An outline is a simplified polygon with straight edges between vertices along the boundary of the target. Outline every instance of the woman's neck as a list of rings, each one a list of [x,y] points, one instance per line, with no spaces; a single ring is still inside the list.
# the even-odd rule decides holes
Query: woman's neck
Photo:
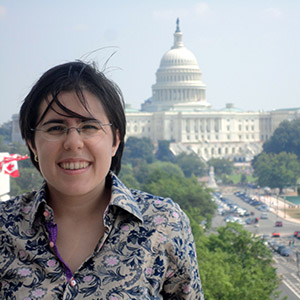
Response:
[[[87,219],[96,214],[98,215],[103,214],[110,200],[111,192],[109,188],[104,187],[100,192],[98,191],[92,192],[88,194],[77,196],[73,196],[63,195],[55,190],[48,188],[48,202],[49,206],[53,209],[55,218],[56,220],[65,218],[74,221],[74,222],[82,220]]]

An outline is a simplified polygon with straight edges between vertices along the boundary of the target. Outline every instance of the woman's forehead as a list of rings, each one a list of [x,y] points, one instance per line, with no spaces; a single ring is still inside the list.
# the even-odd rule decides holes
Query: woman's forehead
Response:
[[[44,118],[48,118],[54,116],[81,118],[100,118],[107,117],[104,109],[100,99],[96,96],[88,91],[84,90],[80,100],[75,91],[60,92],[54,101],[53,97],[49,95],[46,99],[42,101],[39,110],[40,118],[46,110],[48,110]]]

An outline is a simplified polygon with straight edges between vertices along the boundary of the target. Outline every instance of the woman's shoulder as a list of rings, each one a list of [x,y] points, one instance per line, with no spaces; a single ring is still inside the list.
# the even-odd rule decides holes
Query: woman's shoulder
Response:
[[[174,202],[171,198],[167,197],[163,197],[151,194],[152,193],[145,192],[138,190],[130,189],[131,192],[141,211],[143,215],[154,216],[161,216],[163,215],[169,219],[169,221],[187,220],[187,216],[181,208],[178,203]]]
[[[25,211],[27,206],[31,204],[30,203],[35,193],[36,192],[29,192],[27,193],[21,194],[11,198],[11,199],[5,201],[1,201],[0,204],[0,215],[3,219],[6,215],[7,216],[17,215]]]

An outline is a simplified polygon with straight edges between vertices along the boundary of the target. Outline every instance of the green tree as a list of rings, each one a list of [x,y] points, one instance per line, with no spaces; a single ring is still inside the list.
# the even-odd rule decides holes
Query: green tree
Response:
[[[7,121],[9,122],[3,123],[0,127],[0,136],[2,136],[5,143],[9,143],[11,142],[12,128],[12,121]]]
[[[36,190],[41,186],[43,179],[39,172],[34,168],[22,168],[21,165],[23,161],[19,161],[18,164],[20,175],[19,177],[15,178],[11,178],[11,193],[10,191],[11,196],[15,196],[21,193],[23,193],[28,192],[32,190]]]
[[[152,169],[148,175],[147,181],[142,184],[142,189],[150,193],[164,197],[169,197],[179,204],[183,209],[188,210],[191,208],[198,208],[200,211],[199,215],[204,219],[210,224],[215,210],[215,206],[211,199],[210,190],[203,186],[198,182],[196,177],[187,178],[181,175],[175,174],[171,175],[168,171],[162,169],[156,168],[158,169]]]
[[[238,224],[228,223],[227,227],[219,227],[218,234],[204,235],[200,235],[200,242],[196,243],[199,267],[201,277],[206,300],[214,300],[218,299],[227,300],[252,300],[271,299],[271,296],[278,285],[278,280],[275,269],[272,265],[272,253],[263,243],[261,239],[257,237],[253,237],[251,233],[245,230]]]
[[[233,162],[223,158],[221,159],[217,158],[213,158],[208,161],[208,165],[214,167],[214,172],[216,176],[220,176],[223,174],[231,175],[234,169],[234,165]]]
[[[149,138],[142,137],[144,138],[129,137],[126,142],[124,149],[123,157],[122,159],[124,164],[132,164],[133,166],[138,165],[141,161],[142,160],[147,161],[145,162],[150,163],[154,161],[154,146]]]
[[[5,141],[5,137],[1,135],[0,136],[0,152],[9,152],[10,149],[8,145]]]
[[[176,161],[175,159],[176,164],[180,166],[180,167],[183,171],[185,176],[187,177],[191,177],[192,175],[199,176],[197,177],[202,176],[206,174],[207,172],[207,168],[204,162],[202,162],[200,158],[195,154],[194,153],[188,154],[183,152],[176,156]]]
[[[122,163],[121,173],[120,171],[119,177],[122,181],[127,187],[135,189],[139,189],[140,188],[140,184],[139,183],[136,179],[133,174],[133,169],[131,165],[130,164],[124,165]]]
[[[158,149],[156,153],[155,154],[156,159],[160,160],[161,161],[174,162],[175,158],[175,156],[170,149],[170,141],[164,140],[159,140],[158,143]]]
[[[244,185],[247,183],[247,177],[245,173],[242,173],[240,180],[240,182],[243,186]]]
[[[281,152],[283,153],[277,154],[268,153],[262,152],[257,158],[253,164],[254,172],[254,176],[258,177],[258,184],[261,186],[267,186],[271,188],[279,187],[281,191],[283,187],[294,186],[299,178],[300,168],[300,164],[297,158],[296,154]]]
[[[286,120],[280,123],[280,124],[275,130],[273,134],[269,140],[264,143],[263,147],[263,151],[267,153],[273,153],[278,154],[282,152],[293,153],[297,155],[298,159],[300,158],[300,119],[294,119],[296,120],[288,121]]]
[[[165,162],[159,161],[153,162],[155,163],[148,164],[144,161],[142,161],[139,165],[134,167],[133,170],[135,177],[140,184],[148,183],[152,180],[151,177],[154,180],[158,178],[158,176],[161,176],[161,171],[165,172],[163,174],[169,176],[177,175],[183,177],[184,175],[180,167],[170,162]]]

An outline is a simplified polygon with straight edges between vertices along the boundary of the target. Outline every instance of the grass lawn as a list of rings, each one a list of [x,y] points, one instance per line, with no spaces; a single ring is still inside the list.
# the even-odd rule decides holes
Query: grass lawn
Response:
[[[300,208],[295,208],[293,209],[286,209],[286,214],[293,218],[298,219],[300,219]]]
[[[239,183],[241,179],[241,174],[233,174],[228,177],[233,181],[234,185],[235,184]],[[256,182],[257,179],[254,177],[250,175],[245,176],[247,177],[247,183],[251,183]]]

